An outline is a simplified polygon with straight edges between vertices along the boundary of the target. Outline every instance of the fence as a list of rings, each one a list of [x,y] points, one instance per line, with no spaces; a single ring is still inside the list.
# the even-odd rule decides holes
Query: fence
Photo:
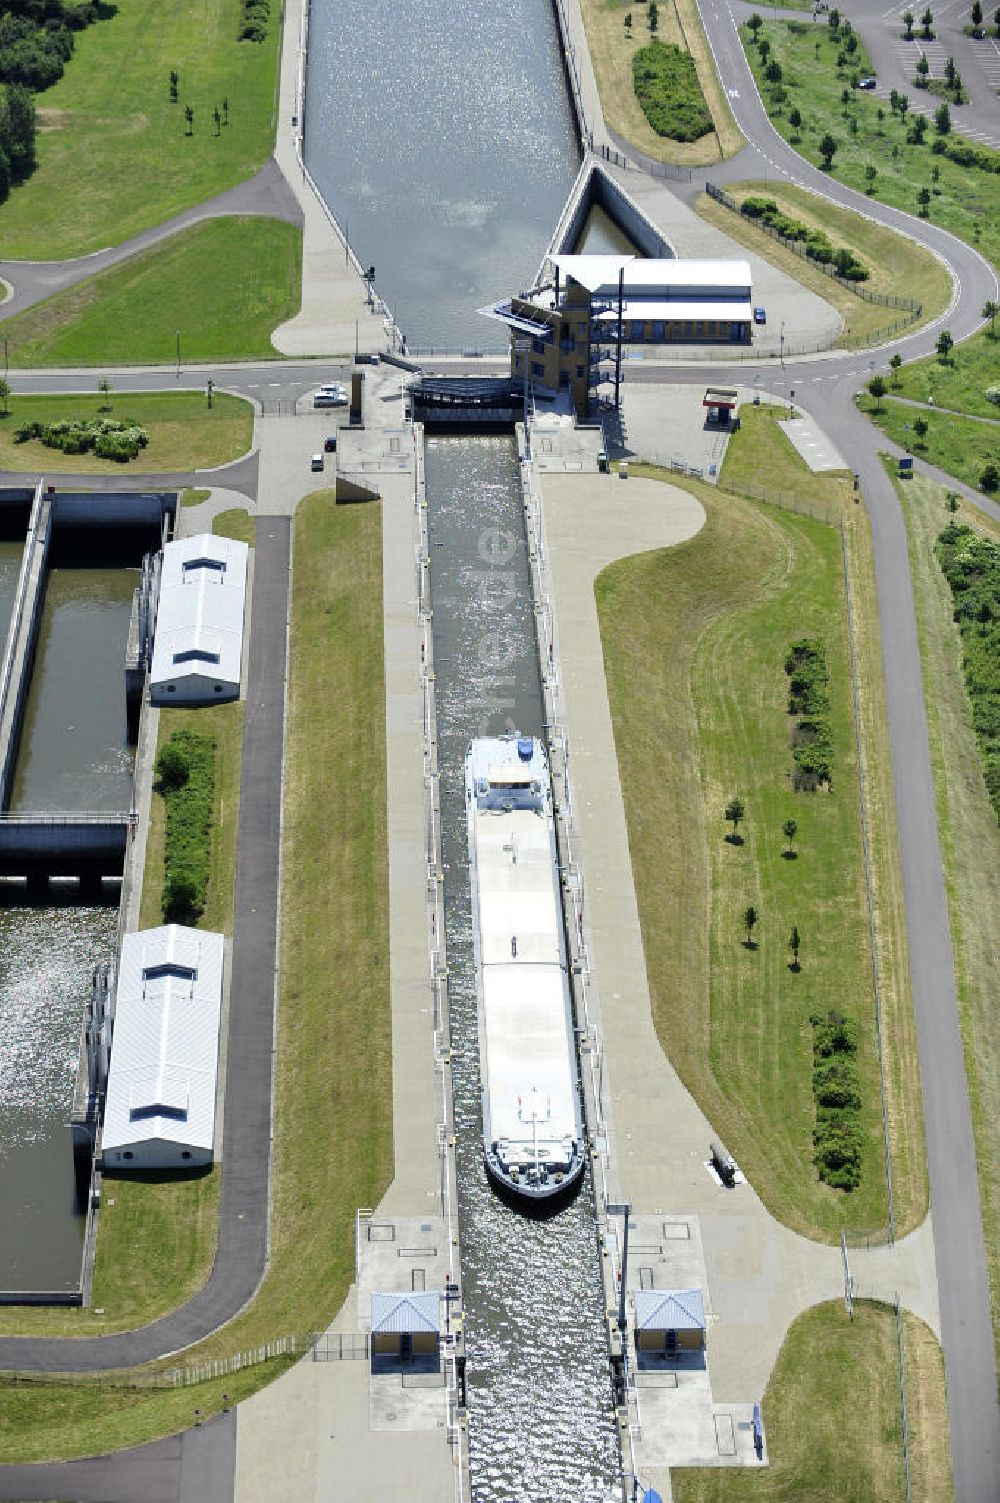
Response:
[[[100,1372],[56,1372],[34,1371],[29,1373],[13,1372],[10,1376],[19,1385],[46,1386],[58,1385],[93,1386],[103,1389],[135,1390],[140,1389],[173,1389],[227,1376],[249,1367],[256,1366],[279,1358],[304,1356],[322,1338],[315,1333],[286,1335],[245,1350],[195,1364],[164,1369],[124,1369]]]
[[[922,316],[922,304],[912,299],[876,292],[841,275],[831,263],[821,262],[810,256],[804,242],[788,237],[759,218],[748,219],[753,226],[802,259],[860,299],[871,304],[904,310],[907,316],[887,328],[864,337],[858,336],[858,346],[875,343],[899,329],[910,326]],[[743,219],[749,218],[741,213],[740,205],[727,193],[710,182],[706,182],[706,194]]]

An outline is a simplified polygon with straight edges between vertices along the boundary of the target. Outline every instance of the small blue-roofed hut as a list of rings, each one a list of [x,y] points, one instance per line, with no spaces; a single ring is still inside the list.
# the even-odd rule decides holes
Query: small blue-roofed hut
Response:
[[[634,1297],[636,1346],[639,1352],[702,1352],[705,1346],[706,1325],[702,1295],[699,1289],[652,1290],[636,1290]]]
[[[372,1292],[371,1297],[371,1355],[407,1360],[416,1357],[436,1357],[439,1351],[441,1293],[434,1291],[419,1292]]]

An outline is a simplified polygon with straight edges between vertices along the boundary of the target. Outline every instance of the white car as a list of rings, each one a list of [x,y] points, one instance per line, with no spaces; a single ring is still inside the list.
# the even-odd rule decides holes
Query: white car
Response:
[[[347,405],[349,399],[346,389],[341,385],[335,384],[321,386],[315,393],[313,400],[314,408],[332,407]]]

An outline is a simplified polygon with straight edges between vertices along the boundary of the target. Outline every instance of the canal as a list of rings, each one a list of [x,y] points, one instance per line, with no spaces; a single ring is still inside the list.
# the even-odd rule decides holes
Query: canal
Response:
[[[574,1202],[548,1221],[517,1213],[499,1201],[487,1183],[483,1161],[477,1013],[464,796],[464,754],[472,736],[510,731],[542,735],[541,694],[516,451],[511,437],[428,439],[424,455],[430,532],[440,784],[459,1204],[468,1361],[469,1439],[473,1497],[481,1503],[548,1503],[563,1496],[577,1503],[598,1503],[618,1494],[619,1458],[604,1330],[603,1292],[599,1277],[592,1186],[587,1182]]]
[[[461,6],[446,0],[313,0],[310,17],[306,105],[305,162],[363,264],[376,266],[375,284],[412,347],[505,348],[504,330],[476,314],[478,306],[531,285],[581,161],[550,0],[466,0]]]
[[[14,778],[11,811],[107,811],[131,807],[133,755],[128,742],[124,678],[124,662],[133,592],[139,580],[137,569],[55,568],[48,573],[39,635]]]

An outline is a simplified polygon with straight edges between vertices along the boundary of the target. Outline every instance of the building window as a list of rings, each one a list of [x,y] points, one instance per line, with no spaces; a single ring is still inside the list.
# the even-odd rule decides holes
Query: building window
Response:
[[[583,379],[585,375],[585,367],[582,365],[576,365],[576,379]]]
[[[532,351],[536,354],[544,354],[546,346],[542,340],[537,338],[532,338]]]
[[[532,362],[531,368],[531,372],[533,376],[540,379],[544,378],[545,372],[544,362]]]
[[[653,323],[653,337],[655,342],[662,342],[664,337],[664,330],[665,326],[664,321],[658,321]]]
[[[134,1158],[134,1154],[131,1150],[127,1150],[123,1152],[122,1157],[125,1160],[131,1160]]]
[[[187,1150],[183,1150],[181,1154],[181,1158],[186,1161],[190,1160],[192,1156],[191,1152]]]
[[[217,683],[214,687],[214,692],[219,695],[223,690],[223,686]]]
[[[559,385],[560,389],[567,389],[569,385],[569,372],[565,369],[561,369],[559,373]]]
[[[167,684],[167,692],[172,693],[176,693],[176,685],[172,684]]]

